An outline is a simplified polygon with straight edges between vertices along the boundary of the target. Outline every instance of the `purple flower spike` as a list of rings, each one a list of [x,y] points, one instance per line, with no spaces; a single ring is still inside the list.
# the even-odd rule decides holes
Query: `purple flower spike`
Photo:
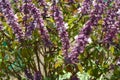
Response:
[[[113,5],[111,9],[107,10],[106,13],[107,14],[105,19],[104,17],[104,19],[103,30],[106,34],[103,40],[105,44],[106,43],[112,43],[113,39],[114,38],[115,38],[117,33],[120,31],[119,24],[120,26],[120,22],[119,19],[116,18],[119,18],[120,15],[119,12],[118,13],[120,7],[118,6],[120,6],[120,2],[116,2],[119,0],[115,0],[115,4]]]
[[[56,5],[54,2],[53,7],[53,17],[55,21],[57,28],[58,33],[62,43],[62,48],[64,55],[63,53],[64,57],[67,57],[68,53],[68,48],[69,50],[70,46],[67,30],[66,32],[65,22],[64,24],[62,13]]]
[[[75,45],[72,50],[67,59],[70,63],[74,63],[78,62],[78,58],[76,58],[80,55],[79,54],[84,52],[84,49],[87,43],[88,43],[88,39],[91,32],[92,32],[92,28],[93,26],[97,26],[98,22],[102,17],[100,16],[103,14],[103,10],[105,9],[104,5],[105,7],[105,3],[101,0],[96,0],[96,5],[95,3],[94,8],[95,9],[91,10],[90,14],[90,18],[85,24],[83,27],[83,28],[80,32],[77,39],[74,41],[76,42]],[[88,0],[84,0],[86,1]]]
[[[39,29],[41,36],[41,37],[43,41],[46,46],[50,46],[52,43],[50,40],[49,34],[47,29],[44,25],[44,21],[41,14],[39,9],[35,7],[36,6],[31,3],[23,5],[22,9],[23,8],[22,12],[23,11],[24,13],[24,7],[27,7],[27,9],[32,16],[33,14],[33,17],[36,25],[36,22],[38,26],[36,27]],[[31,29],[29,31],[32,29],[32,25],[31,27],[27,27]],[[33,25],[33,27],[34,27],[34,26]],[[30,32],[30,33],[31,33],[32,32]],[[28,33],[29,33],[29,32],[28,32]]]
[[[8,24],[9,24],[14,32],[14,33],[18,40],[24,39],[23,38],[23,33],[21,28],[18,23],[16,18],[15,18],[12,8],[11,10],[11,6],[8,0],[0,0],[0,8],[1,8],[4,15],[7,19]]]
[[[89,21],[84,25],[84,27],[79,34],[76,40],[76,43],[72,50],[73,51],[69,54],[68,58],[70,58],[70,62],[73,63],[78,61],[77,58],[79,54],[79,53],[83,53],[85,47],[88,42],[88,39],[90,34],[92,30],[92,23],[93,22]]]

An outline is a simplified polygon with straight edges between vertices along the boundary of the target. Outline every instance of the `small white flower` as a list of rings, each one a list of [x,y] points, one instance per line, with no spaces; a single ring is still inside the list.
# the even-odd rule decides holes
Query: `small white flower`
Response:
[[[92,3],[94,7],[96,4],[96,0],[92,0],[94,1]]]
[[[79,14],[80,13],[81,13],[81,7],[77,9]]]
[[[117,65],[120,65],[120,61],[119,62],[118,60]]]
[[[69,28],[68,23],[65,23],[65,28],[68,29]]]
[[[120,16],[120,9],[118,9],[117,14],[119,14]]]
[[[60,0],[56,0],[56,3],[60,2],[58,1]]]
[[[90,38],[88,38],[88,43],[92,43],[92,39]]]
[[[78,38],[78,35],[77,35],[73,38],[76,39]]]
[[[48,3],[47,1],[47,5],[50,6],[53,4],[49,2]]]
[[[16,15],[15,13],[15,18],[18,19],[17,13]]]

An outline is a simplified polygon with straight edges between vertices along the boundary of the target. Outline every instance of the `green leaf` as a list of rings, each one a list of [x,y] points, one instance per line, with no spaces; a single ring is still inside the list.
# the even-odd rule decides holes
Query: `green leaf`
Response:
[[[85,73],[82,73],[78,72],[77,75],[80,80],[89,80],[90,79],[90,75],[89,74],[84,72]]]
[[[60,67],[63,63],[63,61],[57,61],[55,64],[55,68],[56,68]]]
[[[3,46],[7,46],[7,42],[5,40],[2,44]]]
[[[77,64],[78,70],[82,73],[83,72],[83,68],[81,64]]]
[[[77,20],[77,19],[78,18],[74,17],[70,19],[69,18],[68,25],[69,25],[73,23],[73,22]]]
[[[110,46],[110,48],[109,49],[112,54],[113,54],[115,50],[114,51],[114,46]]]
[[[59,76],[59,80],[66,80],[67,79],[68,80],[72,74],[69,72],[64,71],[64,74]]]

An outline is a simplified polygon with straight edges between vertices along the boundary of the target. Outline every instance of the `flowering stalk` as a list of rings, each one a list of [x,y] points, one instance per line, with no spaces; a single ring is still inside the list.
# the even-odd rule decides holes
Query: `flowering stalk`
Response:
[[[115,15],[116,15],[114,11],[113,10],[109,10],[107,14],[107,16],[104,20],[104,31],[106,34],[104,40],[105,43],[109,43],[112,42],[113,36],[114,38],[117,31],[117,24],[115,24]],[[119,25],[118,24],[118,26],[119,26]]]
[[[83,28],[80,32],[77,39],[75,41],[76,43],[68,57],[69,60],[70,58],[70,62],[73,63],[77,62],[79,60],[77,58],[80,53],[83,53],[85,47],[88,42],[88,39],[90,34],[92,30],[93,25],[94,26],[97,26],[98,22],[101,18],[101,16],[103,13],[103,11],[105,7],[104,6],[104,2],[101,0],[96,0],[96,5],[95,3],[94,8],[95,9],[91,10],[90,14],[90,18],[85,24],[83,27]]]
[[[73,63],[78,61],[77,57],[79,56],[79,53],[83,53],[85,47],[88,41],[89,36],[92,30],[92,25],[93,25],[90,19],[84,26],[84,27],[79,34],[76,40],[75,39],[76,42],[71,52],[68,57],[69,60],[70,58],[70,63]]]
[[[32,3],[28,3],[30,4],[23,5],[23,10],[25,6],[27,6],[27,10],[30,11],[31,15],[33,15],[33,17],[36,24],[37,22],[38,26],[38,27],[40,31],[42,39],[43,40],[45,45],[47,46],[51,45],[51,42],[49,37],[48,30],[47,30],[45,26],[44,28],[44,22],[40,12],[38,8],[36,8]],[[29,30],[28,28],[29,32],[31,29]],[[30,27],[29,26],[29,28],[30,28]]]
[[[53,8],[53,17],[55,21],[57,28],[58,33],[62,43],[62,48],[64,55],[63,53],[64,57],[67,57],[68,53],[68,49],[70,48],[69,37],[68,39],[68,34],[65,27],[65,22],[64,24],[62,13],[56,5],[54,1]]]
[[[31,11],[28,5],[29,4],[31,4],[32,0],[23,0],[24,4],[25,2],[24,6],[21,7],[21,11],[24,13],[23,22],[23,23],[25,27],[25,35],[27,38],[31,38],[32,33],[35,28],[35,20],[34,20],[31,22],[27,22],[28,20],[31,16]]]
[[[120,14],[119,15],[118,11],[120,7],[119,8],[120,2],[117,1],[119,0],[115,0],[115,3],[112,7],[112,9],[107,10],[107,14],[106,12],[107,15],[105,19],[104,20],[104,25],[103,23],[104,29],[103,27],[105,34],[106,32],[106,34],[103,41],[106,43],[111,43],[113,39],[114,38],[115,38],[117,33],[119,32],[120,28],[119,27],[120,23],[119,19],[116,18],[119,18]]]
[[[11,10],[11,6],[8,0],[0,0],[0,8],[1,8],[3,13],[7,19],[8,24],[11,26],[17,38],[17,39],[21,40],[23,38],[23,34],[22,30],[19,25],[16,18],[15,18],[12,8]]]

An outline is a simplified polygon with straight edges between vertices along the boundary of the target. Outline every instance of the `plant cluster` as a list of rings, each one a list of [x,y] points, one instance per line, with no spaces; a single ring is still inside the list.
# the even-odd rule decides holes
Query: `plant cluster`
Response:
[[[120,42],[119,44],[120,38],[120,0],[0,0],[0,79],[2,80],[16,78],[19,80],[77,80],[119,80],[120,78],[119,73],[120,75]]]

